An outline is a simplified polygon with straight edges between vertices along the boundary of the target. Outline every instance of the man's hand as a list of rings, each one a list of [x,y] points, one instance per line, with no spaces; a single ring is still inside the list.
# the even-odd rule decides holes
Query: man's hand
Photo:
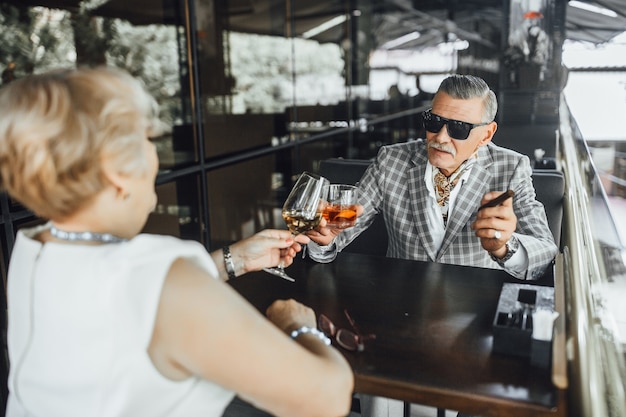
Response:
[[[497,206],[484,208],[478,211],[476,220],[471,226],[475,232],[476,236],[480,238],[482,247],[496,257],[501,258],[507,254],[506,243],[516,229],[517,222],[517,218],[513,210],[512,198],[509,198],[501,204]],[[481,205],[487,203],[503,193],[501,192],[490,192],[485,195],[481,201]]]

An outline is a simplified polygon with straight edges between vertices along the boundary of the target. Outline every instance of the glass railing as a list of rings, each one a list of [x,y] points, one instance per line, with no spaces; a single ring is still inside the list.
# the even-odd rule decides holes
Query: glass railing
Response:
[[[626,416],[626,373],[625,362],[626,330],[624,320],[626,316],[626,253],[615,219],[618,214],[612,210],[586,143],[564,99],[560,111],[560,149],[562,166],[566,179],[566,190],[564,208],[564,238],[563,269],[567,307],[567,345],[569,385],[570,416],[599,417]]]

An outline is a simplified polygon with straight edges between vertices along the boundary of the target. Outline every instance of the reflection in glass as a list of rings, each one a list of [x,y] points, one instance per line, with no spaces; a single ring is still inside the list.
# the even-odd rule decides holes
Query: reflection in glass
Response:
[[[624,262],[626,253],[610,211],[600,178],[592,161],[585,141],[574,120],[569,117],[569,109],[564,104],[561,108],[561,147],[567,176],[566,193],[568,197],[566,208],[564,267],[568,302],[567,321],[572,339],[573,358],[571,364],[574,374],[583,375],[581,385],[577,378],[572,386],[577,407],[589,408],[591,415],[624,415],[626,384],[626,364],[624,354],[626,346],[623,300],[626,293],[626,267]]]
[[[150,215],[142,232],[146,233],[161,234],[175,236],[179,238],[203,242],[201,232],[203,228],[201,224],[198,177],[194,175],[180,178],[172,182],[157,186],[156,190],[158,199],[156,208]]]
[[[149,24],[135,25],[126,20],[126,7],[117,6],[116,12],[120,18],[103,18],[96,15],[102,11],[94,7],[90,9],[82,2],[81,8],[68,10],[39,7],[17,7],[7,4],[0,5],[0,43],[2,50],[0,57],[3,84],[32,73],[38,73],[57,68],[69,68],[84,65],[110,65],[122,68],[144,81],[147,90],[158,100],[160,115],[170,135],[163,137],[158,149],[166,167],[195,161],[195,154],[185,147],[181,149],[172,139],[177,126],[190,123],[192,113],[187,104],[188,82],[180,52],[186,49],[183,23],[164,25],[159,19],[164,19],[165,10],[140,20]],[[155,3],[152,8],[158,7],[159,3]]]
[[[212,171],[207,174],[207,184],[209,201],[211,248],[217,248],[234,241],[247,237],[260,230],[267,228],[286,228],[281,216],[280,206],[282,206],[282,200],[278,204],[273,187],[273,179],[276,179],[275,172],[275,156],[270,155]]]
[[[2,250],[0,250],[0,275],[2,279],[3,288],[6,288],[7,279],[6,274],[7,270],[6,265],[5,256],[9,257],[9,253],[5,254],[5,249],[6,247],[4,243],[4,237],[6,234],[6,230],[4,225],[0,225],[0,234],[3,238],[2,246]],[[7,308],[4,304],[5,300],[5,297],[0,297],[2,300],[2,308]]]

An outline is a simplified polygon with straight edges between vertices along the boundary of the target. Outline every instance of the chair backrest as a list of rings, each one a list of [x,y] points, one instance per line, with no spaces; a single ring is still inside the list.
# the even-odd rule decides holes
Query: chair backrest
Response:
[[[532,162],[535,160],[535,150],[540,148],[545,151],[544,157],[550,161],[554,158],[558,156],[558,142],[556,130],[559,129],[557,125],[550,124],[536,125],[505,125],[499,124],[493,139],[494,144],[511,149],[528,156]]]
[[[325,177],[332,183],[356,184],[360,179],[367,168],[371,164],[372,160],[331,158],[320,162],[319,174]],[[378,215],[368,229],[362,233],[343,250],[345,252],[360,253],[385,257],[388,243],[388,238],[385,223],[382,215]]]
[[[565,183],[563,173],[557,170],[547,169],[545,170],[534,170],[532,176],[534,187],[536,191],[536,198],[544,205],[549,226],[558,247],[560,247],[563,213],[563,206]]]

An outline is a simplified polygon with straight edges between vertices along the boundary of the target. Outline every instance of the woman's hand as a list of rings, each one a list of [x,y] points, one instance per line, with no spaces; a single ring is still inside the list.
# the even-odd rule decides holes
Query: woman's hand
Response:
[[[292,299],[287,300],[277,300],[270,305],[266,311],[266,315],[270,321],[286,333],[303,326],[316,328],[316,318],[315,313],[311,308]]]
[[[296,254],[302,250],[302,245],[307,244],[310,240],[306,235],[300,235],[293,237],[290,232],[286,230],[266,229],[248,238],[237,242],[231,245],[231,251],[235,268],[236,274],[241,275],[248,272],[260,270],[267,267],[274,267],[281,263],[285,267],[291,265]]]

